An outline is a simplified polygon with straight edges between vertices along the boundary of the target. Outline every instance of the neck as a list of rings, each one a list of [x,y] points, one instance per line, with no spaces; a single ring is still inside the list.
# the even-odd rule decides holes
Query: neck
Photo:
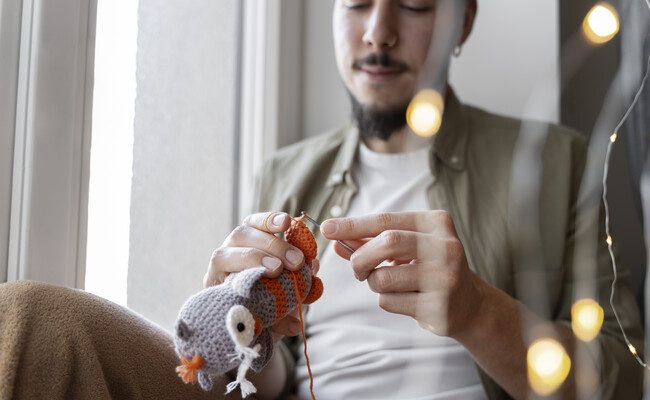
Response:
[[[385,153],[403,153],[417,150],[430,145],[432,139],[428,138],[423,138],[415,134],[406,126],[401,129],[393,133],[386,141],[375,137],[367,138],[362,139],[368,148],[374,152]]]

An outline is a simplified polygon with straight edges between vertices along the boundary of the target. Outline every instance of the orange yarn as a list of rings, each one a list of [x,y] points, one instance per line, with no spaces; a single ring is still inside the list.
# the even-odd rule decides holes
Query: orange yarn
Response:
[[[284,317],[288,312],[288,301],[287,296],[279,281],[277,279],[264,277],[260,280],[265,287],[268,292],[275,298],[276,302],[276,312],[275,321],[277,321]]]
[[[299,318],[301,327],[301,332],[303,340],[304,348],[303,352],[306,360],[306,363],[310,380],[310,391],[312,400],[315,400],[315,397],[313,389],[313,376],[310,365],[310,361],[307,352],[307,341],[304,327],[304,323],[302,309],[302,303],[300,294],[299,285],[296,279],[296,274],[291,274],[295,289],[296,289],[296,295],[299,314]]]
[[[287,242],[296,247],[303,253],[307,264],[311,264],[311,261],[315,259],[317,255],[317,243],[312,233],[302,220],[305,219],[306,214],[296,218],[292,218],[290,228],[285,233],[285,238]]]
[[[181,356],[181,361],[183,365],[177,367],[176,371],[184,383],[196,383],[197,379],[197,371],[204,366],[204,360],[200,355],[195,355],[191,360]]]

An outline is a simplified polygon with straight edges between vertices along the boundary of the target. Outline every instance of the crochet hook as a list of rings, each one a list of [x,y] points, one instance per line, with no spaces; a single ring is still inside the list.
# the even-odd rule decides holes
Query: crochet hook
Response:
[[[347,249],[352,255],[355,251],[356,250],[342,240],[337,240],[337,244],[338,243],[346,249]],[[312,223],[320,229],[320,224],[308,215],[306,212],[302,211],[301,214]]]

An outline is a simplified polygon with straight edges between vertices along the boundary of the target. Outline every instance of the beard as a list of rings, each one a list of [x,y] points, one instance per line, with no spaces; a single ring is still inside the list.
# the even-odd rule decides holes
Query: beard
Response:
[[[402,129],[406,124],[406,112],[409,104],[408,103],[384,109],[373,108],[364,105],[359,102],[352,93],[348,89],[348,93],[351,102],[353,118],[357,124],[360,134],[363,138],[376,138],[386,141],[395,133]],[[378,65],[383,67],[396,69],[402,71],[408,70],[408,66],[404,63],[392,57],[384,52],[370,54],[365,58],[354,61],[354,68],[359,69],[364,65]]]
[[[385,109],[378,109],[365,106],[358,101],[353,94],[348,91],[352,107],[353,118],[359,130],[360,135],[366,139],[377,138],[381,140],[386,141],[395,133],[401,130],[406,124],[406,113],[409,103]]]

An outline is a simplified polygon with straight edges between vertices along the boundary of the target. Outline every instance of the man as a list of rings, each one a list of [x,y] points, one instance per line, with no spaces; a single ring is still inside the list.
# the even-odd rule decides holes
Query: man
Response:
[[[606,299],[611,278],[606,256],[586,267],[598,275],[585,277],[576,254],[578,186],[584,161],[584,141],[568,130],[539,124],[534,126],[548,132],[541,170],[540,208],[532,211],[538,216],[542,259],[526,260],[519,252],[516,223],[508,215],[514,202],[509,185],[521,123],[461,105],[450,88],[438,87],[446,93],[445,119],[436,139],[417,138],[404,123],[405,107],[422,84],[444,84],[451,49],[462,45],[470,34],[477,6],[474,0],[337,0],[333,16],[338,68],[352,101],[356,124],[281,150],[264,169],[257,189],[257,213],[246,218],[214,253],[203,284],[219,284],[228,274],[263,264],[270,276],[277,276],[283,268],[296,269],[302,265],[303,254],[274,235],[287,229],[291,216],[304,210],[323,223],[318,237],[325,294],[307,313],[308,338],[317,398],[525,398],[530,394],[526,373],[526,346],[538,337],[551,336],[560,341],[577,362],[561,391],[566,397],[591,396],[594,389],[604,398],[634,398],[640,395],[641,370],[635,365],[607,307],[604,327],[596,343],[586,347],[575,342],[568,324],[573,296],[586,279],[599,299]],[[172,376],[175,359],[168,337],[120,309],[76,293],[32,284],[18,284],[0,292],[0,328],[4,347],[0,357],[0,396],[99,397],[173,397],[212,398]],[[295,366],[285,346],[279,340],[274,358],[255,380],[259,399],[284,397],[295,388],[302,399],[309,395],[305,361],[301,357]],[[619,287],[618,309],[628,334],[639,350],[641,334],[636,308],[627,288]],[[289,316],[275,327],[277,338],[299,334],[298,319]],[[462,3],[460,23],[447,25],[441,9]],[[344,240],[356,249],[353,255],[333,241]],[[66,312],[71,306],[80,310],[73,319]],[[39,370],[28,360],[38,360],[47,364]],[[445,38],[438,47],[433,43],[440,32]]]
[[[548,335],[561,342],[574,358],[573,373],[560,390],[567,398],[592,396],[596,390],[605,398],[638,398],[641,373],[622,338],[608,306],[605,325],[598,341],[601,359],[598,363],[583,355],[595,350],[575,342],[570,327],[570,307],[589,283],[598,299],[606,300],[612,277],[605,250],[601,245],[598,261],[574,259],[582,245],[576,232],[578,188],[585,160],[585,143],[579,135],[559,127],[528,123],[525,128],[548,133],[541,165],[540,209],[529,210],[539,214],[540,259],[532,260],[520,256],[526,241],[517,244],[518,222],[527,225],[536,221],[511,221],[517,199],[510,185],[517,141],[524,124],[461,105],[451,90],[447,91],[445,120],[434,142],[414,136],[405,123],[406,107],[420,86],[423,76],[438,76],[427,69],[442,11],[451,1],[338,0],[334,12],[334,34],[338,68],[353,105],[356,127],[337,131],[282,150],[265,166],[258,190],[258,209],[269,212],[250,215],[215,254],[204,284],[220,283],[226,274],[261,264],[269,266],[272,277],[283,267],[294,269],[303,260],[291,258],[293,248],[273,236],[287,228],[290,218],[278,209],[296,216],[303,209],[319,220],[347,214],[346,218],[331,218],[320,226],[321,272],[326,294],[307,313],[307,333],[317,394],[324,398],[526,398],[530,392],[527,379],[526,350],[534,340]],[[309,396],[306,362],[300,357],[295,371],[281,368],[287,362],[277,354],[271,366],[256,381],[262,392],[274,396],[294,373],[301,399]],[[624,310],[626,327],[637,345],[641,337],[635,305],[627,289],[620,288],[619,311]],[[471,32],[477,1],[466,1],[459,34],[449,48],[462,45]],[[297,321],[289,317],[277,331],[297,334]],[[328,240],[344,240],[357,249],[353,254]],[[432,67],[445,71],[451,52]],[[454,31],[452,23],[443,32]],[[595,271],[596,279],[584,271]]]

